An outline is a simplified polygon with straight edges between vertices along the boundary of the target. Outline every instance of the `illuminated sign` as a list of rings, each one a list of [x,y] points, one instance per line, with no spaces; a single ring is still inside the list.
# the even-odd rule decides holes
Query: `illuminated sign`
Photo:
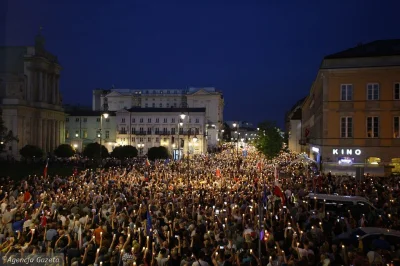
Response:
[[[333,155],[361,155],[361,150],[359,149],[333,149],[332,151]]]
[[[339,165],[352,165],[354,161],[354,158],[344,157],[340,157],[338,161]]]
[[[312,147],[311,150],[316,153],[319,153],[319,148],[315,147]]]

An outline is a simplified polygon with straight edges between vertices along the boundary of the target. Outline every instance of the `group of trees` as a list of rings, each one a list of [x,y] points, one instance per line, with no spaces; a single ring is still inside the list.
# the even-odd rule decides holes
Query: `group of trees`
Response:
[[[283,147],[284,139],[279,130],[275,122],[267,121],[258,124],[258,135],[254,143],[257,150],[263,154],[269,159],[273,159],[274,157],[278,156],[281,151]]]

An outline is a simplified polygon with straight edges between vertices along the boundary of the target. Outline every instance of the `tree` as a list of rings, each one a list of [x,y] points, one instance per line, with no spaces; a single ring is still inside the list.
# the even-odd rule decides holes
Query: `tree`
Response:
[[[64,158],[68,158],[72,157],[75,153],[75,151],[72,147],[71,145],[67,144],[61,144],[54,150],[54,154],[58,157]]]
[[[89,143],[85,148],[83,152],[83,155],[89,158],[99,158],[100,156],[100,144],[98,143]],[[105,158],[109,156],[108,150],[102,144],[101,147],[101,151],[102,158]]]
[[[266,121],[258,125],[259,130],[258,137],[255,142],[255,146],[257,150],[265,155],[268,159],[272,159],[279,155],[280,151],[282,150],[283,144],[283,138],[277,127],[275,122]]]
[[[25,145],[19,152],[22,157],[28,160],[30,160],[34,158],[42,158],[44,154],[42,150],[38,147],[33,145]]]
[[[171,156],[170,155],[167,148],[162,146],[158,147],[153,147],[149,149],[148,154],[148,159],[153,161],[157,159],[167,159]]]
[[[111,154],[111,156],[119,159],[128,158],[132,158],[137,156],[138,154],[138,150],[134,147],[130,145],[125,145],[127,146],[119,146],[114,149]]]
[[[227,142],[230,142],[231,140],[231,129],[227,123],[224,123],[223,126],[223,131],[224,129],[223,136],[223,140]]]
[[[0,152],[4,152],[6,145],[11,142],[16,141],[18,142],[18,138],[15,136],[14,136],[12,131],[7,129],[7,127],[6,127],[3,119],[2,118],[2,110],[0,107]]]

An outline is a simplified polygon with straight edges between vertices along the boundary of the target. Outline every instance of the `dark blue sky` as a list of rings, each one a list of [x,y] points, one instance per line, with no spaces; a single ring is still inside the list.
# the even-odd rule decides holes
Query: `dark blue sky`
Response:
[[[248,0],[184,0],[180,1],[156,0],[107,1],[101,0],[58,0],[6,0],[0,7],[0,17],[5,19],[5,28],[0,26],[0,44],[13,45],[31,45],[40,25],[44,27],[47,49],[58,56],[63,68],[61,86],[65,103],[77,103],[90,105],[92,89],[99,87],[108,88],[113,84],[119,88],[179,88],[213,86],[225,93],[225,120],[247,120],[258,122],[265,119],[276,120],[282,126],[284,114],[296,101],[307,94],[323,56],[354,46],[358,43],[377,39],[400,38],[399,0],[337,0],[333,1],[269,0],[258,1]]]

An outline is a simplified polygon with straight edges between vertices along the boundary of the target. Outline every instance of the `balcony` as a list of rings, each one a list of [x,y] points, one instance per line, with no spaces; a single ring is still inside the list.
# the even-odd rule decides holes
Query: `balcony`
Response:
[[[162,135],[171,135],[171,132],[169,131],[161,131],[157,134]]]
[[[144,131],[141,131],[133,133],[133,135],[146,135],[148,134]]]
[[[118,131],[118,134],[123,135],[129,134],[128,133],[128,131]]]

